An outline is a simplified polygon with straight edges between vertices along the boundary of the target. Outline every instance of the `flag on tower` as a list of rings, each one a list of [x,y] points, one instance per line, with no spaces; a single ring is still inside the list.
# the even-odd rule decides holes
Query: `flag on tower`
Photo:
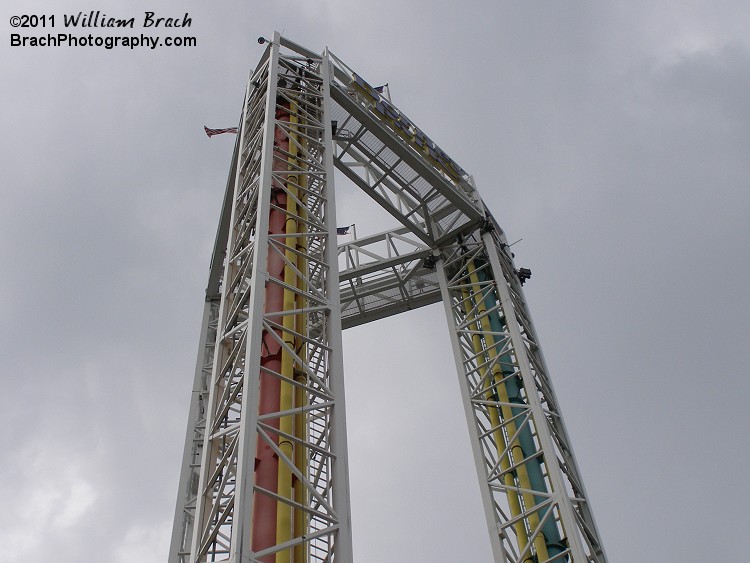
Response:
[[[215,135],[226,133],[232,133],[236,134],[239,132],[237,127],[226,128],[220,129],[211,129],[205,126],[204,125],[204,130],[209,138]]]
[[[344,235],[348,234],[350,229],[353,225],[348,225],[350,226],[342,227],[337,227],[337,235]]]
[[[386,84],[379,86],[374,87],[374,90],[385,97],[388,101],[391,101],[390,91],[388,82]]]

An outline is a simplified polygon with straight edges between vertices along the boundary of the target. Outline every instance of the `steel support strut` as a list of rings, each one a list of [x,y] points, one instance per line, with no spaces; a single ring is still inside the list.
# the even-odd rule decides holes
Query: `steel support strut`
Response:
[[[315,561],[352,562],[351,552],[339,296],[330,121],[327,117],[329,66],[326,56],[300,56],[276,33],[263,63],[251,77],[244,105],[216,327],[216,340],[210,377],[194,515],[190,527],[182,526],[171,555],[173,561],[199,562],[218,561],[269,563]]]
[[[605,562],[605,558],[553,390],[550,384],[512,260],[503,235],[488,230],[461,237],[456,244],[443,248],[437,267],[470,435],[495,561],[508,563],[583,562]]]

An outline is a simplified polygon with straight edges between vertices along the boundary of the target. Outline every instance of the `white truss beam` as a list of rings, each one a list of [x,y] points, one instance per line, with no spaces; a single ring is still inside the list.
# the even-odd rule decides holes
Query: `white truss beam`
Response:
[[[507,241],[480,198],[472,180],[418,128],[329,50],[320,55],[275,34],[249,81],[211,266],[169,559],[170,563],[228,562],[233,563],[352,563],[341,330],[439,301],[444,304],[495,563],[606,563],[606,558]],[[334,165],[401,224],[400,228],[336,245]]]
[[[432,248],[423,242],[406,227],[358,239],[339,246],[341,306],[343,327],[348,328],[433,303],[438,302],[441,298],[434,267],[425,267],[425,260],[434,254]]]
[[[461,237],[457,244],[442,249],[438,272],[472,444],[495,561],[511,563],[584,562],[602,562],[606,560],[557,403],[540,354],[540,349],[523,298],[520,282],[504,237],[499,231],[491,229]]]
[[[282,48],[280,36],[275,35],[264,61],[250,79],[239,138],[236,175],[233,184],[219,306],[207,306],[217,317],[205,415],[198,425],[199,408],[193,407],[190,423],[193,435],[203,428],[203,446],[191,446],[191,462],[181,492],[170,559],[182,563],[217,561],[351,561],[349,494],[342,370],[341,336],[332,158],[327,55],[310,57]],[[280,309],[268,309],[273,294],[293,303]],[[269,534],[267,518],[269,505],[276,515]],[[283,226],[275,233],[273,221]],[[274,393],[281,393],[277,399],[267,400]],[[199,463],[197,486],[194,472]],[[272,477],[262,480],[261,472]]]

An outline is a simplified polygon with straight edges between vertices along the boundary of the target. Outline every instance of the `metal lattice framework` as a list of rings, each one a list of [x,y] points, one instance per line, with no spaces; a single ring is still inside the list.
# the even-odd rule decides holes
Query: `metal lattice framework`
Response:
[[[587,562],[605,563],[606,559],[505,236],[482,202],[470,177],[389,101],[328,50],[319,55],[275,33],[248,84],[211,267],[169,559],[170,563],[325,562],[352,562],[341,330],[440,301],[445,308],[494,559],[503,563]],[[337,245],[333,183],[334,166],[395,218],[402,227]]]
[[[499,532],[491,537],[496,560],[517,563],[535,561],[605,561],[570,444],[523,295],[520,282],[503,234],[489,224],[487,230],[476,232],[443,250],[439,278],[447,316],[452,322],[451,336],[479,479],[485,492],[483,499],[488,519]]]

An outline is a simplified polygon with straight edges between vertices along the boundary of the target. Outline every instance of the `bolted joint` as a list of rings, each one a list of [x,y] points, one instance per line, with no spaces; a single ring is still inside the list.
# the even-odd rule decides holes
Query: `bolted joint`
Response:
[[[480,234],[484,234],[495,231],[495,226],[493,222],[487,219],[484,219],[480,227]]]
[[[423,267],[430,270],[434,270],[438,259],[436,256],[432,255],[426,257],[423,261]]]
[[[526,268],[521,268],[516,271],[516,273],[522,286],[530,277],[531,277],[532,273],[530,269]]]

